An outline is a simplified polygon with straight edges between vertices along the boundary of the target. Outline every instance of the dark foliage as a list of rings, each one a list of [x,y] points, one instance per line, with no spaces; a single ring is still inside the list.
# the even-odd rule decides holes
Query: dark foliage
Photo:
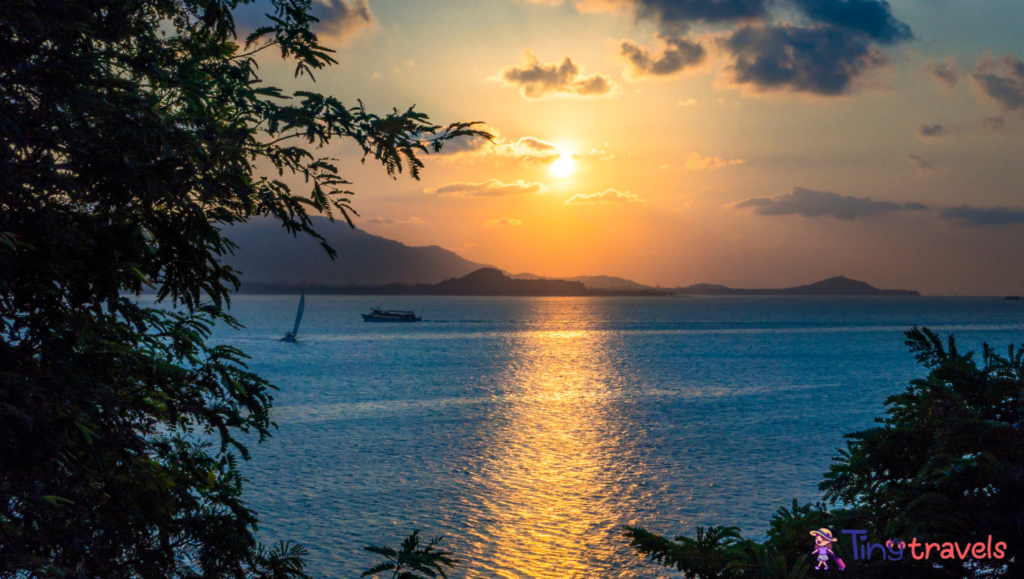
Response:
[[[914,380],[904,392],[888,398],[886,412],[876,427],[847,435],[846,448],[840,450],[820,486],[826,503],[800,506],[794,501],[792,510],[780,509],[772,520],[764,543],[740,539],[737,528],[698,530],[696,539],[680,537],[672,541],[639,528],[627,527],[625,533],[639,554],[695,578],[840,576],[852,578],[901,578],[1022,577],[1024,569],[1024,350],[1011,345],[1003,356],[984,344],[980,364],[973,352],[961,353],[951,335],[946,344],[930,330],[915,328],[907,333],[906,344],[919,362],[930,371],[927,378]],[[900,560],[855,559],[849,535],[840,535],[841,529],[866,531],[871,543],[883,543],[892,538],[961,546],[992,541],[1007,543],[1004,558],[942,558],[936,550],[926,559],[916,559],[908,547]],[[840,540],[832,548],[848,565],[845,571],[812,570],[810,530],[829,527]],[[727,539],[707,540],[726,530],[737,532]]]
[[[444,567],[453,568],[458,561],[451,558],[452,553],[437,547],[444,537],[437,537],[430,540],[426,546],[420,546],[419,531],[417,528],[410,536],[403,540],[401,548],[397,550],[391,547],[371,545],[364,547],[366,551],[382,556],[385,560],[362,573],[361,577],[383,574],[390,574],[393,579],[422,579],[440,577],[448,579]]]
[[[303,577],[303,548],[284,544],[267,550],[254,539],[257,517],[245,504],[235,456],[249,457],[240,434],[262,440],[270,434],[271,385],[246,369],[242,351],[206,343],[213,323],[237,324],[225,311],[239,274],[218,259],[234,248],[220,227],[264,214],[279,219],[287,233],[314,235],[306,211],[350,216],[349,192],[331,160],[313,152],[333,139],[351,139],[393,176],[406,169],[416,178],[422,165],[416,154],[437,151],[445,140],[462,135],[482,135],[467,122],[439,128],[414,109],[379,116],[312,92],[287,93],[261,83],[255,56],[274,52],[294,62],[296,76],[310,75],[335,61],[310,31],[309,0],[275,0],[267,25],[237,42],[231,12],[241,0],[0,0],[0,577]],[[142,307],[132,298],[149,286],[176,309]],[[295,194],[279,177],[305,182],[305,191]],[[274,178],[256,174],[256,164],[274,169]]]

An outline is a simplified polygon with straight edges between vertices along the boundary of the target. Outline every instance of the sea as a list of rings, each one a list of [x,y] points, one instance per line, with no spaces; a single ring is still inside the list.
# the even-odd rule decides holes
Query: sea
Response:
[[[252,447],[252,459],[242,465],[247,500],[260,516],[259,536],[264,542],[295,541],[309,549],[307,571],[314,577],[355,577],[380,560],[363,549],[368,545],[397,545],[415,529],[426,539],[440,536],[458,562],[450,578],[648,578],[680,576],[637,558],[622,535],[623,525],[637,525],[670,536],[692,534],[699,526],[736,525],[748,536],[763,539],[770,518],[781,507],[821,500],[818,483],[848,433],[872,427],[889,397],[926,373],[906,350],[904,332],[917,325],[955,336],[960,348],[979,350],[985,341],[1003,352],[1008,344],[1024,342],[1024,302],[996,298],[718,297],[620,298],[371,297],[308,296],[297,344],[279,341],[293,323],[299,296],[239,296],[230,309],[245,329],[217,328],[212,340],[242,348],[251,358],[249,367],[275,384],[272,439]],[[414,311],[425,321],[412,324],[366,324],[359,316],[375,306]]]

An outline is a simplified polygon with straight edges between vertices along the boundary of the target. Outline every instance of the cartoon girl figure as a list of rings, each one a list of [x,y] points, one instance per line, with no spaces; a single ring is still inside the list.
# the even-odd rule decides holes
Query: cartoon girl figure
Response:
[[[828,570],[828,564],[829,556],[835,559],[841,571],[845,567],[842,562],[835,554],[831,547],[835,541],[831,531],[825,527],[815,531],[811,531],[810,534],[815,537],[815,548],[812,554],[816,554],[818,563],[815,569],[821,569]]]

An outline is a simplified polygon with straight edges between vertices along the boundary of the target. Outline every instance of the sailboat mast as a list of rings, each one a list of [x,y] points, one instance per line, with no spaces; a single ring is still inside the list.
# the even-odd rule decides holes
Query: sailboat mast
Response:
[[[294,326],[292,334],[293,336],[297,335],[305,306],[304,289],[300,297],[300,301]]]

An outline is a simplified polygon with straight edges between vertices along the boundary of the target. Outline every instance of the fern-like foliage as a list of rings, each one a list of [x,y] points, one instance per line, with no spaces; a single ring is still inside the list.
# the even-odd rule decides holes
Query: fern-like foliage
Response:
[[[421,579],[441,577],[447,579],[445,568],[452,569],[458,561],[452,558],[452,553],[438,547],[443,538],[439,536],[430,540],[425,546],[421,546],[419,534],[421,530],[417,529],[402,542],[400,550],[391,547],[374,545],[366,546],[364,550],[382,556],[385,560],[362,573],[361,577],[390,573],[392,579]]]

